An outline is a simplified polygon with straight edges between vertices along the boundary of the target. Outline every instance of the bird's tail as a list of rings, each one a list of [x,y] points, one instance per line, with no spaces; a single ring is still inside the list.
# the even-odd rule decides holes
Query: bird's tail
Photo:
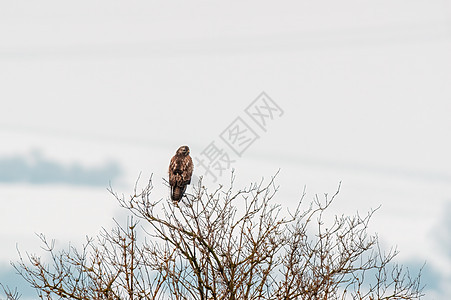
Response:
[[[172,200],[177,202],[180,201],[183,196],[186,189],[186,185],[180,186],[176,185],[172,187],[171,192],[171,198]]]

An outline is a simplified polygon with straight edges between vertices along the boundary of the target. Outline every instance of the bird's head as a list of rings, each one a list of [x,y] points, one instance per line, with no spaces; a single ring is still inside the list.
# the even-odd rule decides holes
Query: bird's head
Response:
[[[189,147],[187,146],[183,146],[179,147],[176,153],[177,155],[181,155],[185,156],[189,155],[190,151]]]

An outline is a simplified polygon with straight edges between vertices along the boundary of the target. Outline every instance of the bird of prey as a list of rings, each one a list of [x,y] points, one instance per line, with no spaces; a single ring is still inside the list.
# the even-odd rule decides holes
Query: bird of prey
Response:
[[[175,155],[171,159],[169,167],[169,182],[171,189],[171,199],[176,202],[180,201],[183,196],[187,186],[191,182],[191,178],[193,171],[193,163],[191,158],[189,155],[190,151],[188,146],[180,146],[177,151]]]

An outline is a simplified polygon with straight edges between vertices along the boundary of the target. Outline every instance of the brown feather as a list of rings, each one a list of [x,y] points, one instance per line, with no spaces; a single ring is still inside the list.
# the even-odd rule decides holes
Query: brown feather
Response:
[[[172,158],[170,162],[169,169],[169,183],[171,187],[171,197],[173,201],[180,201],[185,191],[188,184],[190,184],[193,171],[193,163],[191,158],[189,155],[189,148],[186,146],[181,146],[176,153]]]

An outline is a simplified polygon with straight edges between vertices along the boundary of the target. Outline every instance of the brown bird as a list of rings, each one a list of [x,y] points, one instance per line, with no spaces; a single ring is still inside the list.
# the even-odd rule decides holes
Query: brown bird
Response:
[[[171,187],[171,199],[174,201],[180,201],[184,194],[187,186],[191,182],[191,178],[193,171],[193,163],[191,158],[189,155],[190,151],[188,146],[180,146],[177,151],[175,155],[171,159],[169,167],[169,183]]]

